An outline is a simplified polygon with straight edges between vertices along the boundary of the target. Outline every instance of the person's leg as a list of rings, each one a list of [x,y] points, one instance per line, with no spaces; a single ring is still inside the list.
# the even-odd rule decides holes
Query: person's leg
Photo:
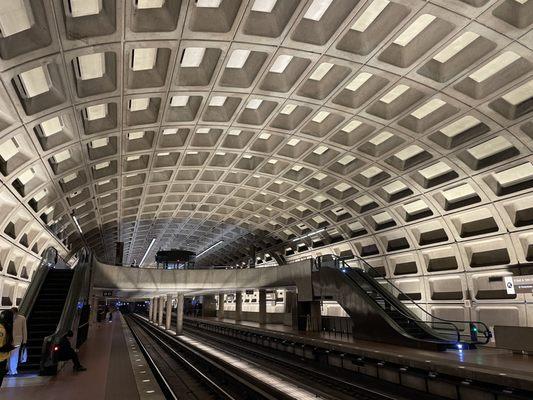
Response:
[[[78,354],[73,350],[71,350],[70,354],[69,352],[69,357],[72,361],[74,365],[74,369],[77,370],[85,370],[85,369],[81,364],[79,360]]]
[[[13,375],[17,374],[18,361],[19,361],[20,346],[18,346],[13,350],[11,351],[8,363],[8,369],[7,374],[9,375]]]
[[[0,387],[2,386],[3,380],[7,372],[7,365],[8,359],[5,360],[0,362]]]

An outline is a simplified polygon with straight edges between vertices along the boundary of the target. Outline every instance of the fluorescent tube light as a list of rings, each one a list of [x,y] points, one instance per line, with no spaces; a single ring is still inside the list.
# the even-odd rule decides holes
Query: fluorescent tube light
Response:
[[[317,234],[325,231],[327,229],[323,228],[322,229],[315,231],[297,238],[296,238],[291,241],[299,241],[309,237],[311,237]]]
[[[148,254],[155,242],[156,238],[152,238],[152,239],[146,251],[139,264],[139,266],[142,266]]]
[[[204,250],[200,253],[196,255],[197,258],[202,256],[204,254],[211,250],[222,243],[224,242],[222,241],[220,241],[212,245],[206,249]]]
[[[83,234],[81,227],[78,221],[76,216],[73,215],[72,217],[75,224],[80,233]]]

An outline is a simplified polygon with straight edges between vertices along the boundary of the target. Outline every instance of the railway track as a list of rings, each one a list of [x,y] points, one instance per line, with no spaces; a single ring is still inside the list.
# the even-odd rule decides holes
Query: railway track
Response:
[[[267,349],[229,337],[202,330],[190,322],[186,322],[184,326],[187,337],[222,347],[226,350],[257,363],[267,370],[275,371],[279,375],[300,383],[305,389],[314,393],[321,398],[327,399],[350,400],[410,400],[414,399],[421,400],[434,400],[442,398],[413,390],[396,385],[343,371],[320,368],[301,358],[289,355],[274,349]]]
[[[303,399],[348,400],[411,400],[415,398],[422,400],[437,399],[437,397],[385,383],[381,381],[377,383],[363,376],[356,376],[320,368],[308,362],[272,349],[266,349],[232,338],[206,331],[186,322],[184,326],[186,334],[177,338],[156,327],[144,318],[136,316],[130,319],[141,325],[158,337],[165,337],[170,346],[184,346],[190,349],[200,350],[212,357],[218,357],[219,362],[223,358],[228,364],[239,365],[240,371],[236,372],[246,381],[250,380],[254,387],[261,386],[256,380],[263,380],[263,384],[267,382],[270,388],[280,388],[273,398],[280,399],[288,398]],[[250,397],[238,397],[240,398],[259,399],[260,397]]]
[[[209,400],[213,399],[236,400],[284,400],[293,398],[257,378],[249,377],[242,373],[237,366],[215,357],[207,352],[190,346],[163,332],[140,317],[125,316],[126,321],[131,330],[133,335],[160,385],[167,399],[173,400],[180,399],[188,399]]]

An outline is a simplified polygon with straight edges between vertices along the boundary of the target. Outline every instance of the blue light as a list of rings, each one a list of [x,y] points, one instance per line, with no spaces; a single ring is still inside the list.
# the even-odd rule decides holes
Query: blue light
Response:
[[[463,349],[463,345],[461,344],[457,344],[456,346],[458,350],[462,350]]]

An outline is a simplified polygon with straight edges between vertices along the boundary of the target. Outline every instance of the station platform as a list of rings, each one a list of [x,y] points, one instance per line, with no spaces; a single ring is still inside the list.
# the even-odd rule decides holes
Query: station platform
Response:
[[[121,314],[116,311],[112,322],[103,322],[95,323],[90,326],[88,339],[81,347],[79,353],[80,362],[86,367],[88,371],[74,372],[70,361],[61,366],[57,376],[39,376],[35,374],[23,374],[13,377],[6,376],[0,392],[0,399],[5,400],[50,400],[67,399],[90,400],[114,400],[118,399],[139,400],[163,400],[164,397],[146,362]]]
[[[526,391],[533,391],[533,356],[513,354],[512,351],[485,346],[470,350],[449,350],[442,352],[437,352],[376,342],[357,340],[351,336],[324,332],[303,332],[295,330],[288,326],[279,324],[260,324],[256,322],[240,321],[236,323],[234,319],[204,318],[197,318],[185,317],[186,320],[206,323],[217,326],[235,329],[322,348],[369,359],[378,360],[383,362],[459,378],[468,381],[476,381]]]

